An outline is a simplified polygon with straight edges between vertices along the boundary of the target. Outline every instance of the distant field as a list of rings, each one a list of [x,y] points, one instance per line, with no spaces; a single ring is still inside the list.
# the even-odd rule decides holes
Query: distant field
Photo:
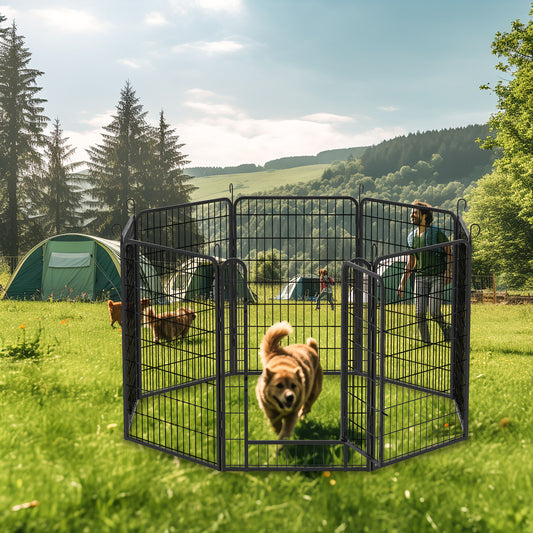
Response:
[[[320,178],[324,170],[330,166],[329,164],[319,164],[280,170],[271,170],[249,173],[230,174],[210,176],[198,178],[193,178],[192,183],[199,188],[192,193],[192,201],[200,201],[230,196],[229,187],[231,182],[233,185],[234,196],[241,195],[251,195],[284,185],[290,184],[293,185],[299,182],[306,182]]]

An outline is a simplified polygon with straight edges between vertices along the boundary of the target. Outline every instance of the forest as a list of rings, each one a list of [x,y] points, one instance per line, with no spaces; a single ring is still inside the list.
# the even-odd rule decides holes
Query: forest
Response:
[[[458,200],[466,195],[477,180],[490,170],[496,157],[494,152],[481,149],[478,140],[486,137],[489,133],[488,126],[473,125],[466,127],[412,134],[395,138],[367,148],[359,159],[350,158],[346,161],[337,161],[324,171],[319,180],[270,190],[267,194],[294,195],[340,195],[356,197],[361,196],[410,203],[416,199],[422,199],[434,206],[455,211]]]

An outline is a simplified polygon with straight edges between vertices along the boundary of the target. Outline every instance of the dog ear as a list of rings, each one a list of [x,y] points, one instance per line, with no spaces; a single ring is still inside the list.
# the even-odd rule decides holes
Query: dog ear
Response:
[[[267,383],[271,380],[275,373],[267,367],[266,369],[265,367],[265,382]]]

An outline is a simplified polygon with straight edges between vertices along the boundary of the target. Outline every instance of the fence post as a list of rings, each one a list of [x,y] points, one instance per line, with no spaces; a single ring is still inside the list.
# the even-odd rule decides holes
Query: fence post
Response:
[[[496,304],[497,302],[496,284],[495,279],[495,274],[493,271],[492,275],[492,279],[493,297],[493,303]]]

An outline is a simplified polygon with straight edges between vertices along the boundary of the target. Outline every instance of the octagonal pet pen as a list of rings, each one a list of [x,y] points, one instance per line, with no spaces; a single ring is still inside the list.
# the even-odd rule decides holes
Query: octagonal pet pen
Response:
[[[259,196],[207,201],[144,211],[131,217],[122,235],[121,250],[123,321],[124,424],[126,439],[220,470],[371,470],[464,440],[468,434],[468,415],[471,239],[460,214],[432,207],[434,224],[445,233],[450,241],[421,248],[441,254],[449,246],[453,263],[452,282],[434,295],[448,328],[445,333],[429,313],[425,319],[416,314],[414,287],[409,284],[400,299],[397,290],[410,251],[407,236],[413,227],[409,217],[412,205],[381,200],[344,197],[283,197]],[[262,368],[258,353],[263,334],[274,322],[289,320],[294,330],[287,343],[305,342],[307,336],[316,338],[324,374],[323,390],[308,416],[298,422],[291,440],[279,441],[258,405],[254,390]],[[193,309],[195,317],[184,337],[156,342],[139,306],[141,285],[163,287],[150,296],[157,314]],[[317,310],[317,271],[325,267],[333,280],[333,310],[325,299]],[[147,283],[140,257],[149,259],[158,283]],[[418,336],[421,322],[428,326],[431,340],[423,343]]]

